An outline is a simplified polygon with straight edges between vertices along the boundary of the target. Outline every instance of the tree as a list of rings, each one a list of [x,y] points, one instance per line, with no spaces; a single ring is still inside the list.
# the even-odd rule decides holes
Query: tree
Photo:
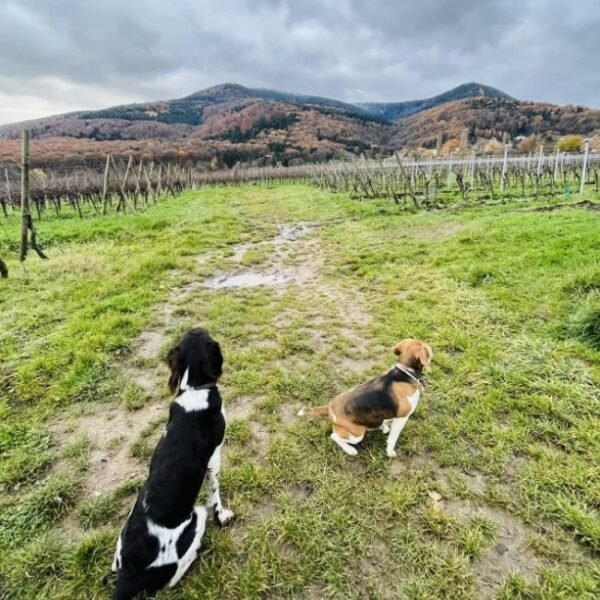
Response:
[[[558,147],[560,151],[567,152],[575,152],[580,151],[584,141],[582,136],[578,135],[567,135],[562,138],[559,142]]]
[[[518,151],[522,153],[527,153],[534,152],[538,149],[539,143],[539,139],[537,135],[533,135],[523,138],[518,145]]]
[[[457,151],[460,147],[460,140],[455,138],[451,138],[444,143],[441,150],[442,154],[443,155],[447,156]]]
[[[487,142],[482,150],[486,154],[497,155],[502,153],[503,149],[503,145],[494,137]]]

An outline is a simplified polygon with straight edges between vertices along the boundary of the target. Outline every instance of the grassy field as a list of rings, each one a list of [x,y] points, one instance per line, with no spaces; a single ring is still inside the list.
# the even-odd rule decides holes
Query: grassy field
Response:
[[[142,214],[85,219],[63,218],[38,223],[50,261],[29,257],[26,274],[13,260],[10,279],[0,285],[0,599],[108,599],[100,579],[109,569],[116,537],[143,477],[169,403],[162,355],[186,328],[202,324],[221,342],[226,360],[222,389],[229,416],[222,494],[239,517],[231,529],[208,528],[202,556],[179,589],[159,595],[160,599],[236,598],[591,599],[600,595],[600,227],[597,211],[566,207],[550,211],[532,202],[415,214],[399,213],[391,202],[357,202],[300,185],[207,189],[164,202]],[[295,418],[300,406],[323,404],[338,392],[392,366],[391,345],[408,336],[425,339],[435,350],[434,364],[421,404],[400,438],[396,460],[386,458],[383,434],[370,433],[352,459],[330,442],[326,422]],[[229,275],[270,279],[275,285],[227,288]],[[0,235],[17,240],[17,221],[7,220]]]

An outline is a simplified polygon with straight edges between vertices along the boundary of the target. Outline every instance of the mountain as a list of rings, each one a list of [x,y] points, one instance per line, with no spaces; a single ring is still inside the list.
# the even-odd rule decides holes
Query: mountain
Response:
[[[58,160],[61,155],[71,161],[83,158],[91,160],[107,153],[142,155],[147,157],[210,161],[216,158],[218,166],[231,166],[237,162],[280,160],[285,163],[298,159],[315,161],[372,151],[386,143],[391,132],[385,122],[353,105],[326,98],[268,90],[251,89],[227,82],[179,99],[118,106],[96,111],[81,111],[18,124],[0,126],[0,138],[17,140],[23,127],[29,128],[36,147],[40,162]],[[15,155],[15,146],[0,139],[0,159]],[[65,153],[65,139],[70,142]]]
[[[242,163],[258,165],[279,162],[284,164],[352,157],[360,154],[379,155],[407,147],[434,147],[439,140],[463,137],[466,129],[471,143],[507,134],[511,137],[536,133],[551,139],[567,133],[589,134],[600,129],[600,112],[582,107],[560,107],[544,103],[522,102],[497,89],[476,83],[468,83],[428,99],[389,103],[349,103],[322,97],[271,90],[249,88],[227,82],[178,99],[122,105],[95,111],[80,111],[16,124],[0,126],[0,162],[18,159],[20,131],[25,125],[32,133],[32,160],[36,163],[99,161],[109,153],[119,156],[131,155],[152,160],[202,161],[214,168]]]
[[[390,149],[413,147],[435,148],[440,135],[443,141],[450,139],[460,139],[464,132],[468,132],[468,143],[473,144],[479,140],[502,139],[505,132],[512,141],[518,137],[536,135],[542,141],[551,143],[564,135],[571,134],[589,135],[596,131],[600,132],[600,110],[571,105],[562,106],[538,102],[529,102],[486,96],[469,98],[444,103],[411,115],[396,124],[394,133],[390,139]]]
[[[382,122],[380,117],[351,104],[327,98],[282,92],[273,90],[251,89],[234,83],[226,83],[209,88],[179,99],[123,105],[100,110],[74,112],[11,125],[0,126],[0,136],[7,137],[18,136],[24,125],[30,127],[33,137],[41,137],[53,135],[73,135],[77,137],[93,137],[98,132],[90,132],[89,121],[99,122],[114,120],[132,123],[136,122],[155,123],[157,127],[149,128],[147,133],[154,137],[169,137],[170,130],[161,125],[171,126],[179,134],[204,123],[220,111],[235,108],[242,108],[262,102],[272,102],[289,104],[304,108],[314,108],[323,113],[358,118],[365,121]],[[131,135],[127,134],[125,138],[137,138],[137,129]],[[127,123],[120,123],[127,129],[132,129]]]
[[[401,102],[383,103],[356,103],[356,106],[373,115],[381,118],[389,122],[393,122],[407,117],[411,115],[452,101],[475,97],[482,97],[497,98],[510,101],[515,99],[507,94],[495,88],[477,83],[471,82],[459,86],[436,96],[425,99]]]

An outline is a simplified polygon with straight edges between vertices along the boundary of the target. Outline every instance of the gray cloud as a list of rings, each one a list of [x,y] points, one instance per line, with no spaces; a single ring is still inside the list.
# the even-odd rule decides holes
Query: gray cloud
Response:
[[[600,4],[595,0],[519,0],[370,0],[222,0],[218,2],[197,0],[86,0],[0,0],[0,123],[76,109],[102,107],[112,103],[173,98],[225,81],[335,97],[344,100],[405,100],[431,95],[472,79],[500,88],[520,98],[599,106],[600,76],[596,61],[600,55]]]

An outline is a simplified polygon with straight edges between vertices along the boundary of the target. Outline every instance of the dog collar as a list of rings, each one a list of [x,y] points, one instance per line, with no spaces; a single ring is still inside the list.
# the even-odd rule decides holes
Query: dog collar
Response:
[[[180,381],[178,390],[177,395],[181,392],[192,390],[198,390],[216,388],[217,384],[214,382],[206,384],[196,387],[192,387],[188,385],[189,373],[189,367],[185,372],[183,376]]]
[[[426,386],[425,381],[423,377],[418,377],[414,374],[413,370],[397,362],[394,367],[403,372],[416,382],[418,386],[422,389]]]

